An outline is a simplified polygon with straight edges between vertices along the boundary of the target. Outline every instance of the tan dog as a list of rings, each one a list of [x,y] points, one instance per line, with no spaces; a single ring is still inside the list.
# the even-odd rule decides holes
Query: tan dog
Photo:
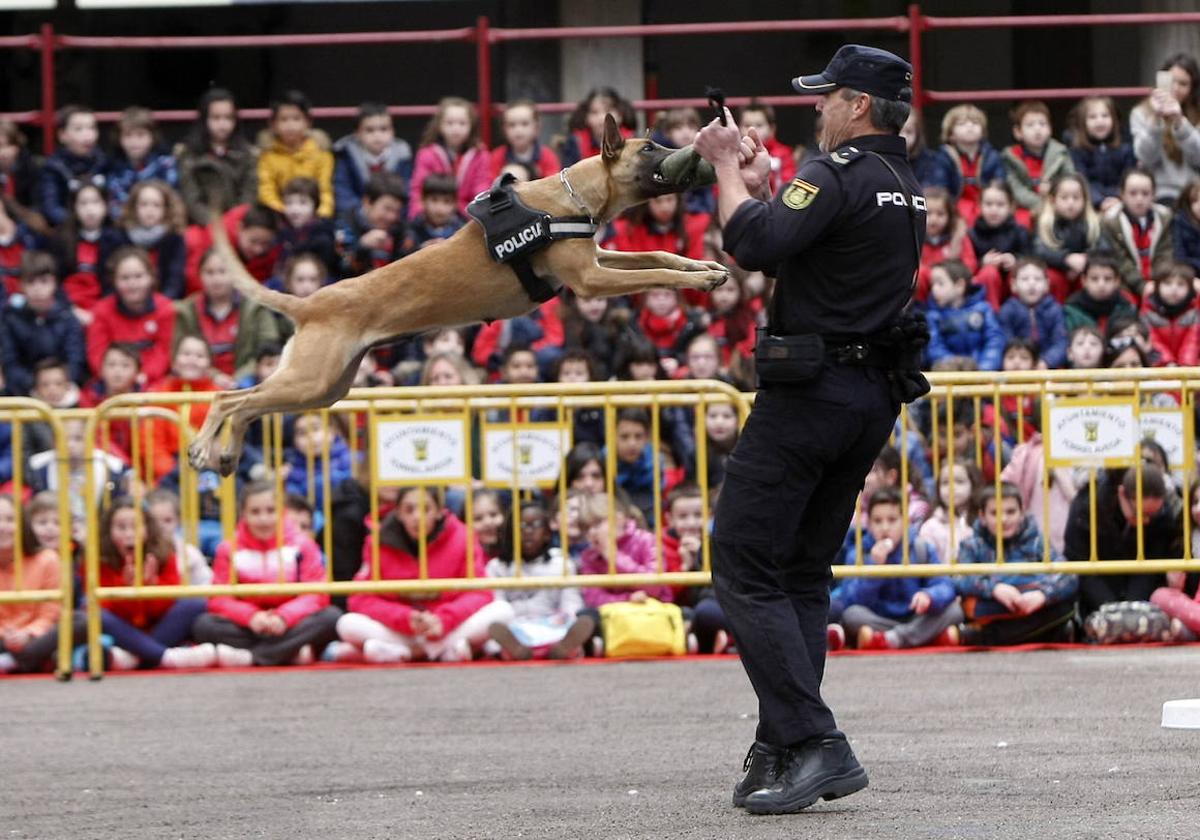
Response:
[[[235,471],[247,426],[257,417],[270,412],[295,412],[331,405],[347,393],[364,356],[372,346],[426,330],[523,315],[535,307],[510,266],[492,260],[479,224],[472,221],[447,240],[366,274],[330,285],[303,299],[267,289],[245,271],[219,222],[213,226],[214,241],[230,264],[238,292],[288,316],[296,325],[296,333],[285,347],[278,369],[254,388],[217,393],[205,423],[187,453],[196,469],[216,468],[225,476]],[[601,155],[575,163],[565,174],[518,185],[516,189],[525,205],[557,216],[576,216],[584,209],[596,222],[605,223],[628,207],[660,195],[714,182],[715,174],[690,148],[674,151],[642,139],[623,140],[612,117],[607,118]],[[558,240],[530,257],[537,275],[586,297],[628,295],[654,287],[711,289],[725,280],[728,272],[720,263],[696,261],[665,252],[623,253],[600,250],[591,238]],[[229,446],[217,453],[216,437],[226,419],[233,420]]]

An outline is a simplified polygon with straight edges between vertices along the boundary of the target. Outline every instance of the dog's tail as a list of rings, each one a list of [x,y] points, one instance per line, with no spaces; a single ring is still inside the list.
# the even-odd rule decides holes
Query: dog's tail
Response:
[[[210,212],[210,230],[215,247],[220,255],[224,258],[233,278],[234,287],[239,293],[271,309],[282,313],[295,321],[304,308],[304,299],[267,288],[249,273],[230,242],[221,212],[217,209]]]

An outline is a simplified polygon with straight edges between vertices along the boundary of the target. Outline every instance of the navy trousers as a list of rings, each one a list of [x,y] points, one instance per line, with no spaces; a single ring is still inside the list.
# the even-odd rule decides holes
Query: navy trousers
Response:
[[[855,500],[876,457],[886,443],[898,413],[885,373],[879,369],[830,365],[809,383],[763,388],[728,463],[715,517],[713,568],[714,587],[743,664],[759,700],[758,741],[785,747],[836,729],[835,719],[819,694],[825,663],[831,565],[852,518]]]

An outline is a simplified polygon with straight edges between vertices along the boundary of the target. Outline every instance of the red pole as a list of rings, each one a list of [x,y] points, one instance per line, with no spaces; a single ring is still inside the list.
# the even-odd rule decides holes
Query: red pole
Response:
[[[924,27],[924,20],[921,14],[919,5],[914,3],[908,6],[910,62],[913,68],[912,88],[913,92],[912,104],[915,109],[919,110],[923,108],[925,97],[923,86],[921,38]]]
[[[42,101],[40,118],[43,137],[43,153],[49,155],[55,150],[55,118],[56,102],[55,79],[55,53],[56,45],[53,25],[45,22],[41,27],[40,42]]]
[[[489,147],[491,146],[492,132],[491,60],[489,19],[485,16],[478,16],[475,33],[477,51],[477,79],[478,83],[477,106],[480,123],[480,134],[482,142]]]

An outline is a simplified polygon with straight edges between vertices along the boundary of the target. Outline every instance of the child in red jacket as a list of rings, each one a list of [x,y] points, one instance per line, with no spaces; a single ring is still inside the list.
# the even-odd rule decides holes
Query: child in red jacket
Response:
[[[209,612],[197,618],[192,631],[198,640],[216,644],[217,663],[223,667],[263,666],[310,663],[336,636],[336,625],[342,610],[330,605],[329,595],[314,593],[294,596],[218,597],[209,598]],[[326,579],[319,547],[294,526],[289,516],[280,520],[273,481],[254,481],[242,490],[236,539],[223,541],[217,549],[213,567],[213,584],[243,583],[320,582]]]
[[[406,662],[414,658],[447,661],[468,661],[487,639],[490,625],[495,622],[508,623],[515,617],[511,606],[486,590],[412,594],[359,593],[348,597],[349,612],[338,620],[337,631],[342,642],[331,645],[325,658],[341,661],[360,659],[376,663]],[[445,505],[439,493],[430,493],[421,488],[403,489],[392,512],[381,522],[377,533],[367,537],[363,550],[363,565],[353,579],[363,581],[375,579],[375,552],[378,539],[378,580],[407,580],[420,578],[419,542],[425,541],[428,579],[466,578],[468,538],[473,541],[472,565],[475,577],[485,578],[485,553],[478,541]]]
[[[503,114],[504,142],[491,151],[491,176],[498,176],[508,164],[516,163],[526,165],[535,180],[557,174],[561,167],[557,154],[550,147],[542,145],[539,140],[540,120],[535,103],[529,99],[518,99],[508,103]]]
[[[92,310],[93,319],[87,330],[87,356],[90,369],[98,375],[101,371],[104,354],[112,343],[121,342],[136,348],[140,354],[141,370],[138,376],[139,385],[157,381],[168,372],[170,365],[170,350],[176,313],[170,300],[155,291],[156,277],[154,266],[146,252],[138,247],[128,246],[116,250],[109,262],[109,275],[113,280],[116,292],[100,300]]]
[[[1191,266],[1183,263],[1175,263],[1144,297],[1141,308],[1141,320],[1149,330],[1151,346],[1160,354],[1159,364],[1166,366],[1195,366],[1200,360],[1200,311],[1196,307],[1195,273]]]
[[[644,294],[642,308],[638,318],[638,325],[643,333],[654,345],[667,376],[672,376],[682,362],[688,344],[693,337],[705,330],[698,311],[689,311],[683,304],[679,290],[661,287],[650,289]]]
[[[708,213],[687,212],[684,203],[676,193],[653,197],[646,203],[633,208],[628,215],[613,222],[614,234],[610,244],[614,250],[628,252],[664,251],[696,260],[705,260],[704,237],[712,218]],[[688,305],[706,306],[709,294],[699,289],[684,289],[683,293]]]

